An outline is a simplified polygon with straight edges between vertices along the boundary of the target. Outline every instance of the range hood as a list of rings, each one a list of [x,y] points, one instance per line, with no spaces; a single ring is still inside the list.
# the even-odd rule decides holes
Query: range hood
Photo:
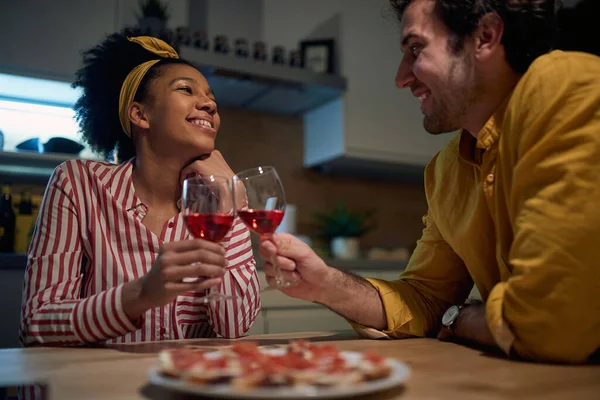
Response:
[[[251,58],[244,58],[202,50],[187,46],[180,46],[179,53],[182,58],[192,63],[204,74],[216,96],[219,105],[280,114],[293,115],[300,115],[341,97],[347,86],[346,79],[337,75],[316,73],[309,70],[287,66],[273,64],[268,61],[257,61]]]
[[[399,162],[376,160],[345,154],[341,154],[315,164],[305,164],[305,166],[321,173],[334,176],[345,177],[360,178],[380,181],[393,182],[414,183],[423,184],[424,176],[424,166],[414,164]]]

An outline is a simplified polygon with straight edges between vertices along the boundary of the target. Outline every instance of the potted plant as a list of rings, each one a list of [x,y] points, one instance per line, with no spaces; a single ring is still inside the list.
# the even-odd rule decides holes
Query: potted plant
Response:
[[[350,211],[342,201],[338,201],[335,207],[331,210],[314,214],[319,236],[330,242],[332,256],[336,258],[347,259],[355,259],[359,257],[359,238],[366,233],[372,230],[375,226],[371,219],[375,213],[375,209],[371,209],[359,211]]]
[[[152,35],[156,35],[166,29],[167,22],[170,16],[168,12],[168,5],[163,3],[159,0],[139,0],[139,6],[142,14],[137,14],[136,16],[138,20],[138,27],[144,32]]]

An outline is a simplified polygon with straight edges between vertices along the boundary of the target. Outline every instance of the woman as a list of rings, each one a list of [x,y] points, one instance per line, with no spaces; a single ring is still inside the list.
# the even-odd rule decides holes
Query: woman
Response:
[[[49,182],[29,252],[24,288],[20,338],[23,344],[70,345],[93,342],[127,342],[216,336],[239,337],[249,330],[260,308],[259,287],[248,231],[238,219],[222,244],[190,239],[178,207],[182,181],[189,173],[206,173],[233,177],[232,171],[213,144],[221,123],[214,96],[204,76],[194,67],[179,58],[174,49],[159,39],[130,33],[114,34],[84,54],[83,63],[73,86],[84,90],[74,109],[84,137],[93,150],[107,157],[115,151],[123,162],[119,165],[73,159],[57,167]],[[203,304],[202,298],[213,285],[227,294],[235,293],[236,299]],[[208,277],[191,284],[185,277]]]

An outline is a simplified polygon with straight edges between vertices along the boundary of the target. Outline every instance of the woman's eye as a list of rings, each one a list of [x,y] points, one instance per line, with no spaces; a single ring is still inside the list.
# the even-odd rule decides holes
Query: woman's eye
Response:
[[[187,86],[183,86],[185,87],[180,87],[179,90],[185,91],[190,94],[192,94],[192,90],[191,87]]]

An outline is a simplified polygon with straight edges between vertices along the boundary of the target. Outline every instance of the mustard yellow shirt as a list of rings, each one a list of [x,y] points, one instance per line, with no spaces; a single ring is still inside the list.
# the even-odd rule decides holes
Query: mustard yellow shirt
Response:
[[[439,330],[443,314],[450,305],[464,303],[474,282],[485,302],[488,325],[500,348],[527,358],[567,362],[583,362],[600,347],[600,58],[589,54],[555,51],[537,59],[522,77],[510,95],[486,124],[476,139],[464,131],[437,155],[425,169],[425,187],[429,210],[424,219],[425,229],[407,268],[397,281],[369,280],[379,291],[387,316],[388,328],[383,333],[392,337],[433,335]],[[365,329],[356,325],[357,331],[370,336]]]

